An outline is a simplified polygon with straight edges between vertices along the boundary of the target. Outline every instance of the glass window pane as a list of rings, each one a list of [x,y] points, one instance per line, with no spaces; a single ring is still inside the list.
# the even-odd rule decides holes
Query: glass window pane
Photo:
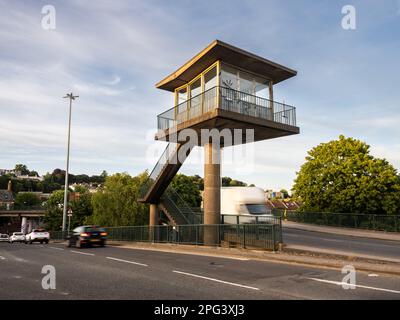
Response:
[[[254,95],[254,81],[253,83],[254,76],[253,76],[242,71],[240,71],[239,74],[239,91],[250,94],[250,95]]]
[[[185,102],[187,99],[187,88],[185,87],[181,89],[178,92],[178,104]]]
[[[201,98],[202,100],[201,91],[201,78],[193,82],[190,86],[190,92],[191,96],[190,105],[190,116],[191,118],[201,113]]]
[[[255,92],[256,96],[266,99],[269,99],[269,81],[265,79],[259,77],[255,77]]]
[[[225,65],[222,65],[221,76],[221,86],[232,89],[237,90],[238,90],[238,83],[237,72],[235,69]]]
[[[190,85],[190,97],[192,98],[200,94],[201,92],[201,79],[198,79]]]
[[[210,70],[204,75],[205,88],[205,92],[206,91],[216,86],[217,86],[217,68],[215,67]]]
[[[187,87],[183,87],[185,88],[181,88],[178,92],[178,99],[177,103],[178,103],[177,113],[179,114],[186,111],[188,107],[187,108],[187,103],[184,103],[188,101],[187,92]]]

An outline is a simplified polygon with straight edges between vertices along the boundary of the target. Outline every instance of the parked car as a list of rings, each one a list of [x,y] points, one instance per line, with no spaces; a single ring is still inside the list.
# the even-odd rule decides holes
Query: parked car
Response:
[[[9,238],[8,234],[0,234],[0,242],[9,242]]]
[[[25,237],[25,243],[27,243],[31,244],[34,242],[40,242],[41,244],[44,243],[48,244],[48,243],[50,239],[50,234],[44,229],[33,229],[31,233],[27,234]]]
[[[90,246],[94,244],[97,244],[103,247],[106,245],[107,235],[105,229],[97,226],[81,226],[74,229],[71,234],[68,238],[68,247],[74,246],[78,248],[85,246]]]
[[[9,239],[9,241],[11,244],[15,242],[25,242],[25,235],[21,232],[14,232]]]

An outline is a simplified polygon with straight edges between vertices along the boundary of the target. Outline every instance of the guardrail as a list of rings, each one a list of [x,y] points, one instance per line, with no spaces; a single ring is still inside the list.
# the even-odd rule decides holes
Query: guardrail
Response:
[[[201,224],[172,226],[168,225],[148,226],[139,226],[111,227],[105,228],[108,235],[107,239],[110,241],[126,241],[139,242],[162,243],[169,243],[183,245],[204,245],[204,233],[210,233],[217,234],[219,241],[218,246],[222,246],[248,248],[255,248],[274,251],[279,249],[279,245],[282,241],[282,230],[280,224],[265,224],[230,224],[208,225]],[[64,239],[66,234],[61,231],[54,231],[49,234],[53,240],[60,240]]]
[[[229,111],[292,126],[296,126],[296,111],[295,107],[239,91],[225,87],[220,86],[216,86],[166,111],[157,116],[158,125],[158,129],[163,130],[171,128],[208,112],[214,109],[219,108]]]
[[[355,228],[380,231],[393,232],[400,232],[400,215],[385,215],[363,214],[339,213],[313,212],[283,211],[276,210],[273,213],[281,217],[286,220],[295,222],[308,223],[312,224],[339,227]]]

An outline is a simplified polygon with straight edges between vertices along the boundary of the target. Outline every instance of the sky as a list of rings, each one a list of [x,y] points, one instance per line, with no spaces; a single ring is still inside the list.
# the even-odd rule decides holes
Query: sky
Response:
[[[22,163],[42,174],[57,168],[65,168],[67,137],[68,101],[62,98],[68,91],[80,96],[73,104],[71,144],[70,172],[92,174],[124,172],[134,175],[153,168],[157,159],[149,156],[154,148],[158,150],[165,148],[166,143],[153,141],[157,115],[173,106],[172,93],[154,88],[156,83],[171,73],[214,40],[221,40],[298,71],[298,75],[275,86],[274,99],[297,107],[297,123],[302,133],[297,135],[254,143],[250,159],[253,170],[241,170],[245,157],[222,165],[222,175],[252,183],[265,189],[289,189],[309,150],[320,143],[336,139],[341,134],[363,140],[370,145],[372,155],[386,159],[400,170],[400,92],[399,88],[400,54],[400,0],[321,1],[295,0],[227,1],[165,1],[80,0],[58,1],[0,1],[0,168],[13,168],[16,163]],[[356,10],[356,29],[347,31],[342,26],[342,7],[351,4]],[[56,10],[55,30],[42,27],[42,7],[51,4]],[[184,164],[179,172],[203,175],[202,162]],[[201,159],[201,149],[197,149],[189,157]],[[234,147],[225,152],[236,154]]]

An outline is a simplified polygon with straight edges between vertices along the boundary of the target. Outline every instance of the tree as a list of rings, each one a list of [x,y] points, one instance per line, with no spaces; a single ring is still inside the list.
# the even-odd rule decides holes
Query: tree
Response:
[[[20,172],[21,175],[29,175],[30,171],[28,169],[26,165],[22,164],[16,164],[15,167],[15,171]]]
[[[23,192],[25,193],[18,193],[15,199],[15,203],[16,205],[21,207],[30,206],[35,206],[40,204],[41,202],[39,198],[36,194],[28,192]]]
[[[200,193],[198,177],[194,176],[187,176],[183,174],[178,174],[172,179],[171,185],[180,196],[189,206],[194,207],[200,207],[202,199]]]
[[[395,168],[384,159],[375,158],[369,154],[370,146],[359,140],[345,137],[341,135],[339,139],[318,145],[311,150],[297,175],[293,189],[294,195],[303,203],[302,210],[309,211],[315,211],[381,214],[393,214],[400,211],[400,179]]]
[[[140,195],[140,187],[144,184],[148,177],[147,171],[135,177],[132,177],[126,173],[118,173],[107,177],[103,187],[92,196],[93,215],[87,219],[87,222],[104,226],[123,226],[144,225],[148,223],[149,210],[148,206],[137,201]]]
[[[243,182],[238,180],[234,180],[229,177],[222,177],[222,186],[225,187],[245,186],[247,186],[247,184]]]
[[[70,229],[72,229],[78,226],[85,224],[87,218],[91,216],[93,212],[91,200],[92,195],[90,193],[87,188],[81,187],[83,186],[78,186],[76,192],[79,192],[79,197],[75,197],[73,201],[68,201],[68,208],[72,208],[72,213]],[[63,211],[64,197],[64,190],[58,190],[53,192],[49,199],[46,201],[45,205],[46,211],[45,215],[44,220],[49,230],[60,230],[62,226]]]
[[[289,198],[289,194],[287,190],[285,189],[281,189],[280,192],[282,194],[282,198],[285,199]]]
[[[61,230],[62,226],[63,207],[64,195],[64,190],[59,190],[54,192],[53,192],[49,199],[45,203],[46,212],[44,217],[44,221],[48,229],[54,231]]]

